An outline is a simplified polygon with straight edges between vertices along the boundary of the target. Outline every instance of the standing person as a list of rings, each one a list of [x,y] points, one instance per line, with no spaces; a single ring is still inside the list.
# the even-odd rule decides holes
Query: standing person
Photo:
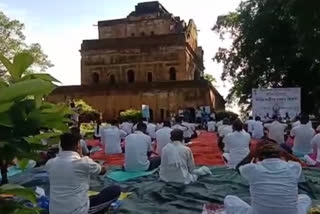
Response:
[[[290,134],[293,138],[294,136],[293,154],[297,156],[298,157],[302,157],[305,155],[311,154],[312,152],[312,148],[311,141],[315,133],[314,129],[309,126],[308,124],[309,120],[309,116],[307,115],[302,115],[300,119],[301,125],[298,126],[292,129]]]
[[[79,127],[80,126],[79,121],[79,115],[78,111],[79,111],[74,102],[72,101],[70,104],[71,110],[72,108],[73,114],[71,115],[71,119],[73,123],[74,128],[75,127]]]
[[[273,121],[274,122],[263,125],[268,129],[269,133],[269,138],[274,140],[279,144],[283,144],[285,143],[284,136],[286,127],[287,129],[287,124],[280,123],[279,118],[276,116],[273,117]]]
[[[101,141],[101,131],[102,133],[101,121],[102,120],[98,119],[95,126],[94,131],[94,133],[93,138],[97,140]]]
[[[165,121],[163,124],[163,128],[159,129],[155,134],[156,138],[157,146],[156,152],[161,156],[162,150],[167,144],[171,142],[171,138],[170,140],[172,130],[171,127],[171,123],[169,121]]]
[[[153,123],[150,121],[151,122],[147,123],[147,131],[146,131],[148,135],[152,138],[152,142],[155,138],[156,127],[158,127]]]
[[[126,132],[118,128],[116,119],[115,121],[114,119],[112,122],[111,120],[111,126],[105,129],[103,129],[102,134],[102,143],[105,147],[105,153],[108,154],[118,154],[122,153],[121,144],[121,140],[127,135]]]
[[[216,128],[216,122],[211,118],[207,124],[207,128],[208,132],[215,132]]]
[[[121,190],[119,186],[112,186],[104,189],[97,195],[89,198],[88,193],[90,182],[90,176],[96,176],[105,174],[106,169],[98,164],[88,157],[82,157],[81,150],[79,144],[79,138],[71,133],[67,133],[60,136],[60,139],[62,151],[55,158],[51,159],[46,163],[45,168],[49,175],[50,187],[50,200],[49,211],[53,214],[89,214],[104,213],[108,208],[112,202],[116,201],[119,196],[120,196]]]
[[[243,123],[238,119],[233,122],[232,128],[233,126],[233,132],[225,136],[223,140],[225,153],[223,155],[224,158],[227,163],[228,166],[235,169],[238,164],[250,153],[250,144],[251,138],[249,134],[243,130]]]
[[[185,184],[189,184],[195,182],[199,176],[204,175],[208,175],[212,174],[208,167],[202,167],[198,169],[195,169],[195,165],[193,155],[191,149],[187,147],[183,144],[183,131],[179,129],[174,129],[171,133],[171,142],[166,145],[162,150],[160,170],[160,180],[167,182],[172,182]]]
[[[133,129],[133,123],[132,123],[127,120],[124,121],[124,122],[119,125],[121,126],[119,126],[121,130],[125,131],[127,135],[131,134]]]
[[[262,122],[260,116],[256,116],[255,121],[255,123],[253,125],[253,132],[252,137],[255,139],[262,139],[264,136],[264,127]]]
[[[147,125],[142,122],[137,124],[137,129],[134,133],[127,136],[125,140],[126,144],[125,145],[125,159],[124,170],[131,172],[135,172],[150,171],[157,168],[161,162],[161,158],[159,157],[150,158],[152,151],[152,142],[151,137],[145,134],[147,129]]]
[[[248,117],[250,118],[244,123],[246,124],[248,128],[247,129],[248,133],[252,136],[253,132],[253,128],[255,123],[255,119],[254,121],[252,116]]]
[[[296,162],[286,162],[280,158],[281,153],[279,145],[271,143],[265,143],[258,152],[259,162],[257,163],[250,163],[239,167],[241,176],[245,178],[249,182],[251,199],[251,206],[236,196],[227,196],[224,201],[225,209],[227,214],[307,214],[308,211],[311,205],[311,200],[309,196],[302,194],[298,196],[298,183],[302,169],[300,164]]]

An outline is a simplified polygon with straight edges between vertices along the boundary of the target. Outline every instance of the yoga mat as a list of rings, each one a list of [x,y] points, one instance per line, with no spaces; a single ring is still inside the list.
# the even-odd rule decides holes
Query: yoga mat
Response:
[[[112,181],[123,182],[134,179],[141,177],[147,176],[152,174],[156,172],[159,169],[154,169],[156,170],[141,172],[134,172],[118,171],[114,171],[107,174],[107,178],[114,180]]]

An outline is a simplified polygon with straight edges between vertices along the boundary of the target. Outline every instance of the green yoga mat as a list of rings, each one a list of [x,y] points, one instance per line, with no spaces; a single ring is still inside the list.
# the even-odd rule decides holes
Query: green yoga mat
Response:
[[[107,178],[114,180],[112,181],[123,182],[145,176],[151,175],[157,171],[159,169],[154,169],[156,170],[141,172],[130,172],[122,171],[116,170],[118,171],[113,171],[107,174]]]

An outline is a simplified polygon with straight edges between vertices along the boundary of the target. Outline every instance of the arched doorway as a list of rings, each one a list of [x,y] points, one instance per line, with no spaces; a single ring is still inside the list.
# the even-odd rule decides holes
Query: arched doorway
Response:
[[[135,81],[135,74],[133,70],[129,70],[127,73],[127,77],[128,83],[134,83]]]
[[[99,78],[100,80],[99,74],[95,72],[95,73],[92,74],[92,79],[93,83],[97,83],[95,84],[99,83]]]
[[[115,84],[116,80],[115,79],[115,75],[111,75],[110,78],[110,84]]]
[[[153,111],[150,107],[149,111],[150,117],[150,121],[153,121],[154,117]]]
[[[153,77],[151,72],[148,72],[148,82],[152,82],[153,81]]]
[[[169,70],[169,79],[172,81],[176,80],[176,69],[173,67],[172,66]]]

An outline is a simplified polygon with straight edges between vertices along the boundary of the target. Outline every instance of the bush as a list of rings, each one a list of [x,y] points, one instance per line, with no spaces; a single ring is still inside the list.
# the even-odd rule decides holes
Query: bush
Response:
[[[78,110],[79,116],[79,122],[82,123],[89,123],[93,121],[96,121],[100,119],[100,113],[92,107],[89,105],[84,101],[80,99],[75,101],[75,105]]]
[[[120,113],[120,120],[126,120],[137,121],[142,119],[142,115],[141,111],[132,109],[129,109],[125,111]]]
[[[225,118],[229,118],[231,120],[236,120],[234,119],[238,118],[238,114],[235,113],[230,111],[220,111],[222,112],[217,112],[216,115],[216,120],[219,121],[224,119]]]

